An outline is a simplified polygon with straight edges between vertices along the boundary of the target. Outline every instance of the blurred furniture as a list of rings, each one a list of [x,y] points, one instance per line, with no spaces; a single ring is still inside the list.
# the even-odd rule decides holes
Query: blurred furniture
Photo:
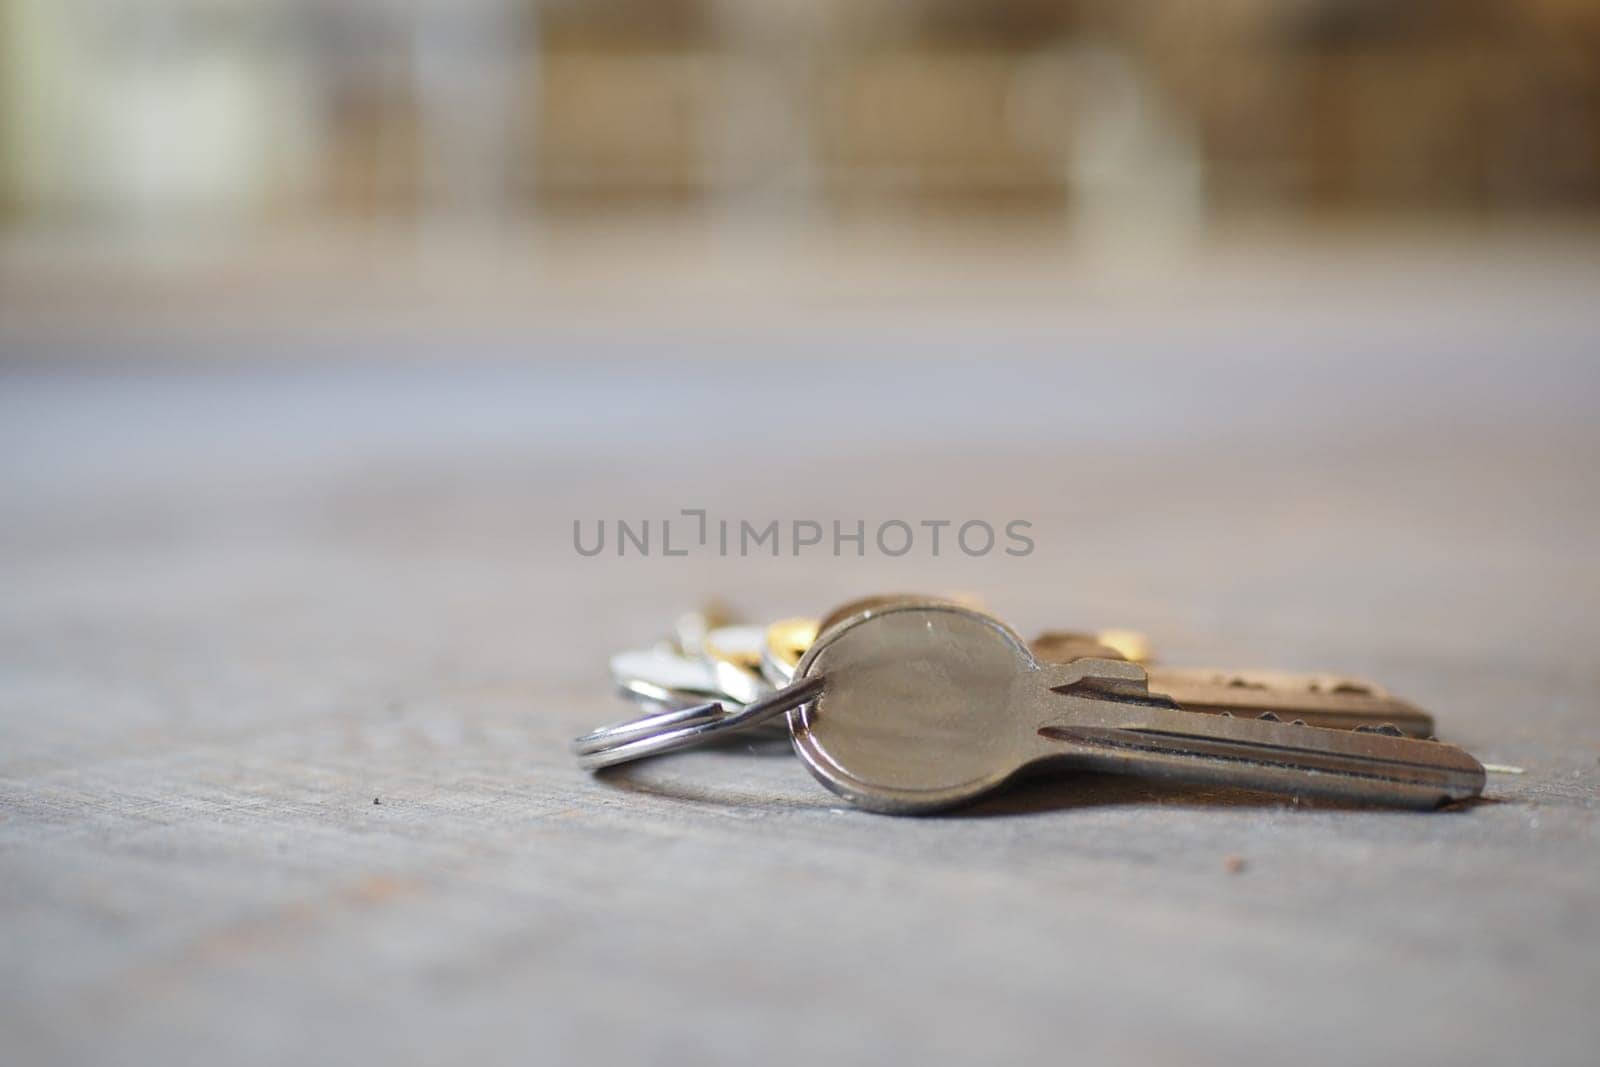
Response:
[[[1399,211],[1592,210],[1600,203],[1600,15],[1578,0],[1225,0],[1131,5],[1103,0],[870,0],[864,3],[771,4],[730,1],[336,0],[0,1],[0,194],[12,218],[233,216],[259,220],[289,211],[336,217],[553,213],[624,207],[783,213],[922,205],[1083,211],[1133,221],[1152,213],[1184,226],[1199,212],[1271,210],[1309,214],[1353,208]]]

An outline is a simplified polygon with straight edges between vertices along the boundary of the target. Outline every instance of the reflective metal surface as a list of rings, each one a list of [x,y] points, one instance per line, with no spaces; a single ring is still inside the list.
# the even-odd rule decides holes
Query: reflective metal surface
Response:
[[[1185,712],[1165,697],[1149,693],[1144,668],[1121,660],[1081,659],[1065,665],[1040,665],[1017,635],[993,617],[952,605],[904,603],[859,616],[828,629],[802,660],[796,678],[828,677],[828,686],[817,698],[789,713],[796,750],[822,783],[859,806],[882,812],[910,814],[935,810],[976,798],[1034,763],[1060,760],[1091,769],[1422,809],[1479,794],[1485,771],[1474,758],[1453,746],[1373,732],[1331,730],[1297,724]]]
[[[824,680],[820,677],[804,680],[741,709],[725,711],[717,703],[639,719],[596,730],[575,740],[571,746],[582,768],[594,770],[700,745],[719,736],[752,728],[775,719],[823,690]]]

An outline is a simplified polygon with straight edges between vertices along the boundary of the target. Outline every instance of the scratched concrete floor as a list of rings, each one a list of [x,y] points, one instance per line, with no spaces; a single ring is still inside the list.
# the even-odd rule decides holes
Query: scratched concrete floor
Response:
[[[1593,1064],[1600,1046],[1600,672],[1600,421],[1600,258],[1544,270],[1443,256],[1385,278],[1354,270],[1260,300],[1246,276],[1158,305],[1030,298],[1031,314],[929,304],[705,324],[598,316],[460,333],[369,334],[360,329],[10,332],[0,379],[0,1024],[9,1063],[1050,1062]],[[815,612],[851,595],[887,589],[972,590],[1021,628],[1124,624],[1147,630],[1168,662],[1322,668],[1371,675],[1438,713],[1444,735],[1523,775],[1494,775],[1484,802],[1431,815],[1356,810],[1108,779],[1040,780],[950,817],[900,821],[841,810],[781,747],[736,744],[593,779],[571,766],[564,739],[622,711],[603,681],[607,653],[653,639],[673,613],[715,592],[754,616]],[[1028,558],[579,558],[572,521],[669,516],[688,506],[733,519],[1028,519],[1038,547]]]

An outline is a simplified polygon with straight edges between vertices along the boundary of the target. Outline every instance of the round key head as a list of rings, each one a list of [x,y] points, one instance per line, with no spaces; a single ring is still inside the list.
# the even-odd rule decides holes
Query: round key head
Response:
[[[833,628],[843,622],[861,615],[876,612],[887,607],[903,603],[924,603],[940,599],[922,594],[904,593],[872,594],[856,598],[839,605],[823,616],[818,625],[819,633]]]
[[[944,595],[934,595],[911,593],[890,593],[871,595],[854,599],[836,607],[821,619],[818,625],[818,631],[827,631],[842,622],[860,615],[879,612],[894,605],[911,603],[918,604],[945,603],[981,611],[983,604],[972,594],[955,593]]]
[[[956,804],[995,787],[1027,763],[1031,728],[1019,729],[1018,709],[1033,708],[1039,688],[1039,667],[1022,640],[1001,622],[977,611],[946,602],[899,602],[848,618],[823,633],[799,662],[795,679],[819,675],[825,678],[823,693],[790,714],[790,730],[798,753],[824,785],[863,807],[884,812],[922,812]]]

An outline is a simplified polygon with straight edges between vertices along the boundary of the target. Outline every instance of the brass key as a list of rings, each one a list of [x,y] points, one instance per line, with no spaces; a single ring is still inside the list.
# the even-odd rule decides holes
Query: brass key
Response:
[[[1408,736],[1427,737],[1434,733],[1434,720],[1427,712],[1365,680],[1335,675],[1264,670],[1230,670],[1147,666],[1150,689],[1171,698],[1186,711],[1252,716],[1270,712],[1287,721],[1300,720],[1309,725],[1346,729],[1392,725]],[[1047,631],[1030,642],[1030,650],[1041,660],[1060,664],[1082,657],[1127,658],[1104,644],[1098,636],[1065,631]]]
[[[1309,725],[1340,729],[1367,729],[1388,725],[1411,737],[1429,737],[1435,732],[1434,721],[1430,714],[1364,680],[1338,676],[1259,670],[1230,671],[1155,667],[1148,668],[1149,687],[1171,698],[1188,711],[1254,716],[1270,712],[1287,721],[1300,720]]]

